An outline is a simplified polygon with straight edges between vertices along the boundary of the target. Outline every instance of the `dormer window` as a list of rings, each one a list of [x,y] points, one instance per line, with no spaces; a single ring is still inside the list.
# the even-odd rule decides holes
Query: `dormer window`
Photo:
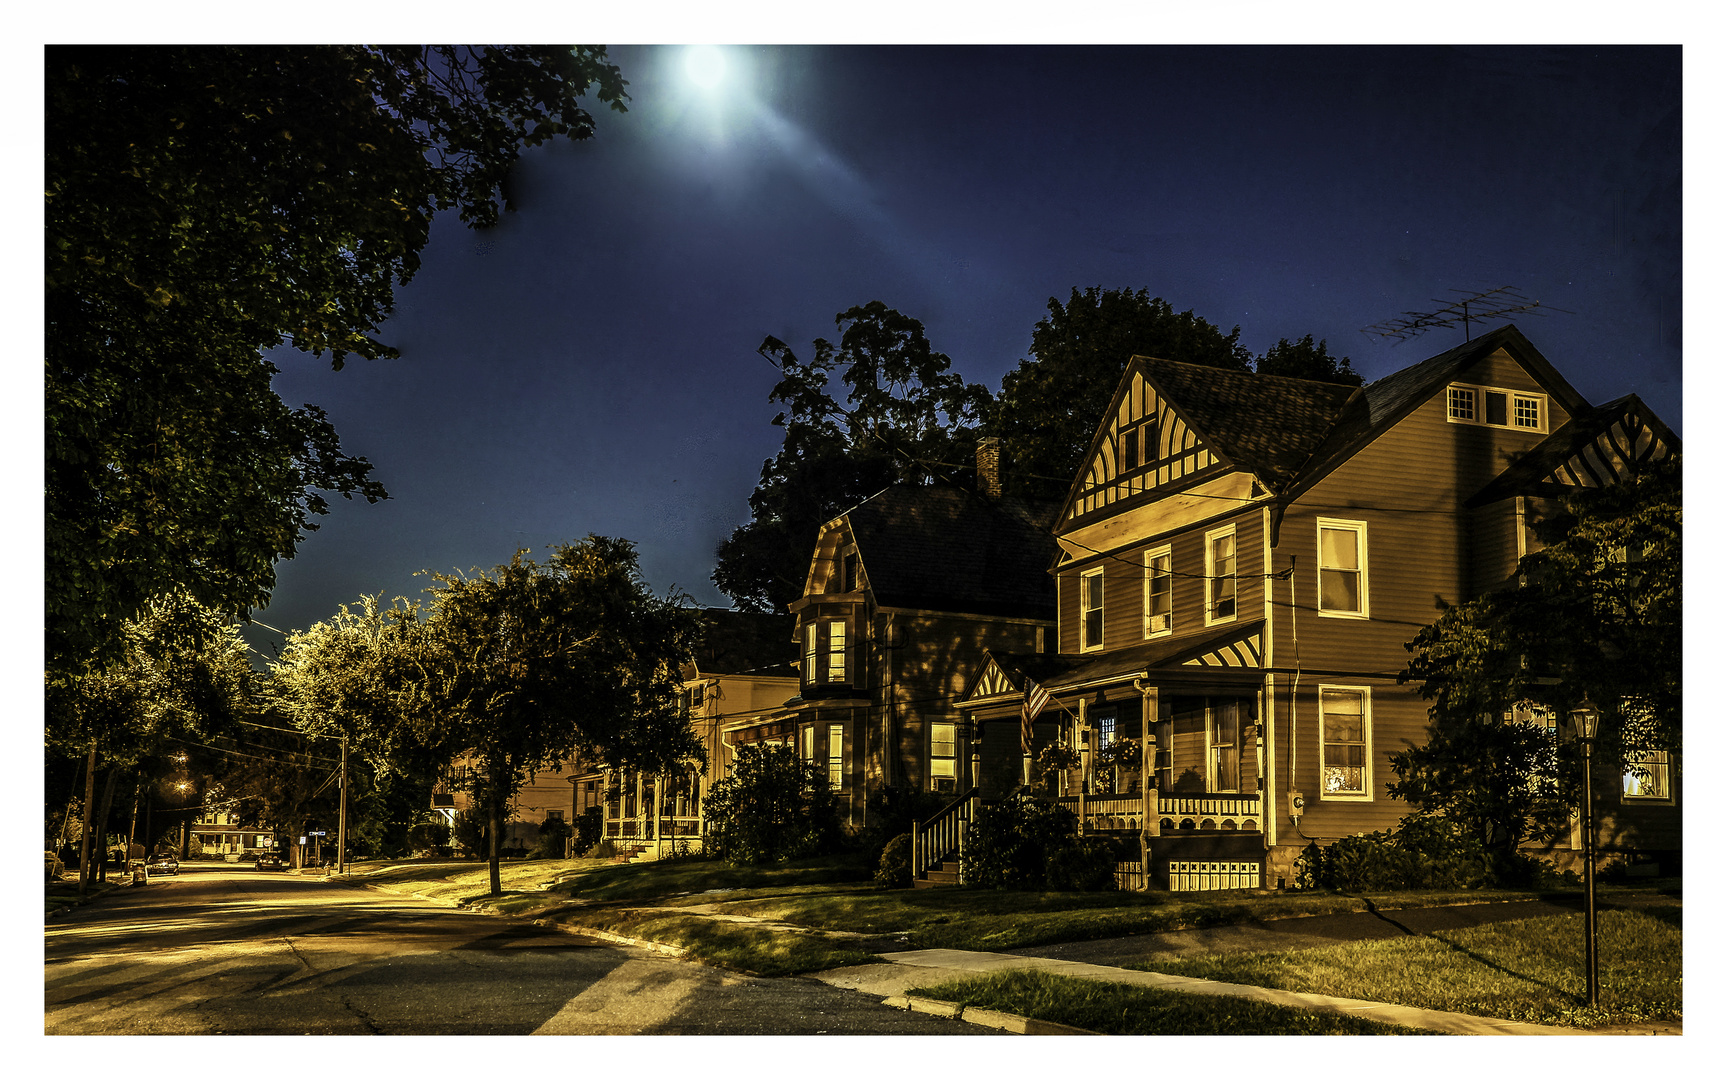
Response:
[[[1449,422],[1545,433],[1548,427],[1546,395],[1484,386],[1453,384],[1447,390],[1447,417]]]

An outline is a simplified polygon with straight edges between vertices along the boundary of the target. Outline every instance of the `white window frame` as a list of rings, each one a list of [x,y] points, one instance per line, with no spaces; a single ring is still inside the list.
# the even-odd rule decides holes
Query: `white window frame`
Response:
[[[1371,687],[1363,685],[1322,684],[1317,687],[1319,784],[1319,798],[1327,801],[1372,802],[1374,798],[1374,754]],[[1326,767],[1325,697],[1328,692],[1358,694],[1361,700],[1363,760],[1362,767],[1362,790],[1358,792],[1328,792],[1325,777]]]
[[[1102,650],[1105,634],[1105,613],[1104,572],[1102,568],[1083,572],[1080,576],[1079,615],[1079,643],[1081,653]],[[1088,605],[1090,594],[1089,582],[1092,578],[1096,580],[1097,618],[1097,638],[1095,642],[1088,642],[1090,622]]]
[[[1144,554],[1143,608],[1144,638],[1150,638],[1168,636],[1173,633],[1173,557],[1171,545],[1165,545],[1158,548],[1147,550]],[[1169,600],[1168,610],[1163,614],[1161,626],[1154,626],[1153,615],[1154,578],[1161,573],[1161,582]],[[1154,571],[1154,561],[1162,558],[1165,562],[1161,572]]]
[[[931,722],[929,728],[928,758],[929,762],[928,773],[930,791],[939,790],[937,782],[941,780],[951,780],[957,791],[959,767],[959,726],[957,722],[949,720]],[[949,745],[952,750],[952,755],[940,755],[936,753],[938,743],[937,734],[939,729],[946,729],[949,734]],[[947,772],[938,773],[938,762],[946,763]]]
[[[1242,783],[1242,771],[1241,762],[1243,750],[1245,710],[1240,699],[1207,697],[1204,711],[1204,726],[1206,745],[1206,793],[1240,794]],[[1230,701],[1235,712],[1235,743],[1223,744],[1215,740],[1218,718],[1218,702]],[[1235,787],[1223,787],[1219,775],[1217,751],[1227,745],[1232,747],[1234,755]]]
[[[1452,383],[1447,387],[1446,404],[1447,419],[1449,423],[1488,427],[1546,435],[1550,428],[1549,397],[1544,393],[1477,384]],[[1502,423],[1490,423],[1487,418],[1486,397],[1487,392],[1506,394],[1506,421]],[[1531,427],[1517,423],[1519,404],[1533,405],[1539,423]],[[1465,392],[1469,395],[1469,416],[1458,415],[1459,395]]]
[[[1241,607],[1240,586],[1240,551],[1236,541],[1236,525],[1232,523],[1204,533],[1206,579],[1204,603],[1206,627],[1237,621]],[[1232,579],[1232,609],[1230,614],[1223,616],[1216,615],[1216,584],[1221,576],[1216,571],[1214,554],[1215,542],[1226,536],[1231,540],[1231,570],[1228,576]]]
[[[1368,579],[1368,544],[1367,523],[1363,521],[1326,518],[1318,518],[1315,534],[1318,572],[1315,577],[1316,599],[1316,610],[1320,617],[1365,620],[1370,618]],[[1334,609],[1326,607],[1324,601],[1324,575],[1327,569],[1324,559],[1324,533],[1327,529],[1356,532],[1356,541],[1359,610]]]
[[[831,685],[850,685],[855,675],[849,648],[848,620],[843,618],[818,618],[805,623],[801,672],[804,684],[808,686]]]

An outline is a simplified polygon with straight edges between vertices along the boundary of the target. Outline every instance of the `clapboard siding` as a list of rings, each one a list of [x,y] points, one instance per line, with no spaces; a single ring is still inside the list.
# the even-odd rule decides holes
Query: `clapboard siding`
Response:
[[[1448,422],[1445,387],[1305,493],[1285,512],[1272,557],[1272,570],[1286,570],[1295,557],[1293,614],[1288,579],[1275,584],[1278,667],[1293,667],[1298,652],[1303,672],[1293,716],[1289,715],[1290,676],[1277,676],[1280,785],[1308,794],[1303,833],[1328,838],[1393,827],[1408,808],[1386,794],[1392,753],[1427,740],[1428,707],[1414,684],[1399,687],[1394,678],[1410,659],[1405,644],[1438,616],[1438,602],[1456,604],[1501,581],[1516,568],[1515,500],[1470,513],[1461,505],[1546,434]],[[1371,801],[1326,800],[1319,790],[1319,684],[1368,687],[1372,700]],[[1318,522],[1321,517],[1366,523],[1368,619],[1326,617],[1318,613]],[[1502,350],[1470,368],[1457,382],[1539,392],[1545,391]],[[1565,410],[1549,399],[1549,431],[1568,420]]]
[[[1144,560],[1147,552],[1167,545],[1171,548],[1173,579],[1173,635],[1200,634],[1208,629],[1205,623],[1206,573],[1205,534],[1234,523],[1236,534],[1238,624],[1263,617],[1263,534],[1261,510],[1254,508],[1228,518],[1215,520],[1075,568],[1059,570],[1060,648],[1063,653],[1080,652],[1081,577],[1102,568],[1104,579],[1104,651],[1144,643]]]

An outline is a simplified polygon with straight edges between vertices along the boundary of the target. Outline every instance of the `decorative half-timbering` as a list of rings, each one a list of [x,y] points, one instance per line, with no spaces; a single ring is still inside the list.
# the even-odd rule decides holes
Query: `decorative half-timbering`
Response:
[[[1093,450],[1080,484],[1064,513],[1064,521],[1079,518],[1134,495],[1180,482],[1220,466],[1220,459],[1176,410],[1168,405],[1141,371],[1133,370],[1117,397],[1114,413]]]
[[[1259,668],[1261,659],[1261,635],[1257,632],[1245,636],[1239,640],[1205,652],[1183,662],[1185,666],[1243,668]]]

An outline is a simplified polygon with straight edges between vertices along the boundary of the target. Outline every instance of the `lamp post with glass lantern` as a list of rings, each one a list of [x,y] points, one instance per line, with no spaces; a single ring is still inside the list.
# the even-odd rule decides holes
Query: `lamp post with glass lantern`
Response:
[[[1584,873],[1586,898],[1585,921],[1586,943],[1586,996],[1589,1007],[1597,1006],[1599,997],[1595,887],[1595,829],[1592,792],[1592,749],[1599,722],[1599,710],[1585,699],[1582,704],[1570,713],[1571,729],[1582,745],[1584,768],[1583,803],[1585,835],[1585,864]]]

